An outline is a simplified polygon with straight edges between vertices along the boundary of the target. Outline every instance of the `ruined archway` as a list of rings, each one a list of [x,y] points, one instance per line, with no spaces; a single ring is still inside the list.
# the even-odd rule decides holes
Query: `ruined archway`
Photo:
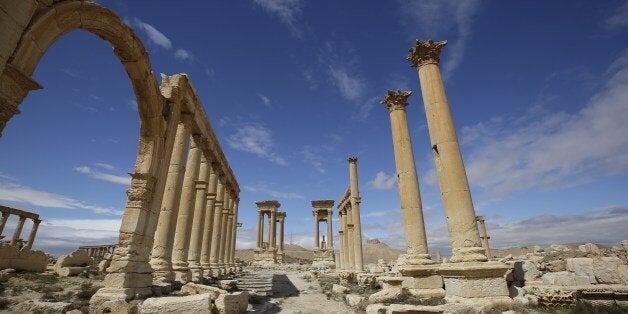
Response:
[[[140,126],[138,151],[130,188],[127,192],[128,198],[121,225],[118,245],[106,281],[106,287],[121,289],[127,298],[149,293],[152,280],[151,269],[148,263],[163,187],[163,183],[158,179],[169,162],[168,125],[164,116],[164,99],[153,73],[148,55],[142,43],[135,33],[115,13],[92,2],[70,0],[47,5],[32,1],[25,1],[14,11],[10,11],[12,20],[23,22],[23,31],[12,29],[1,31],[2,38],[11,39],[17,37],[15,48],[0,69],[4,69],[0,78],[0,132],[11,118],[19,112],[18,107],[31,90],[38,89],[42,87],[31,78],[40,60],[51,45],[62,36],[75,30],[82,29],[98,36],[112,45],[114,53],[121,62],[131,82],[138,106]]]

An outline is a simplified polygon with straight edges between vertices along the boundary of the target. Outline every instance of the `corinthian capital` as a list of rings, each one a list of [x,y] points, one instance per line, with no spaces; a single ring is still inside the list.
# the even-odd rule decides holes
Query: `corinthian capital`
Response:
[[[412,93],[411,91],[395,90],[388,90],[386,96],[379,102],[386,106],[391,112],[395,110],[404,110],[408,104],[407,99]]]
[[[405,59],[411,62],[413,67],[419,67],[428,64],[433,63],[438,64],[440,61],[440,56],[441,48],[447,44],[447,41],[434,42],[433,40],[422,41],[417,39],[414,47],[409,48],[409,54]]]

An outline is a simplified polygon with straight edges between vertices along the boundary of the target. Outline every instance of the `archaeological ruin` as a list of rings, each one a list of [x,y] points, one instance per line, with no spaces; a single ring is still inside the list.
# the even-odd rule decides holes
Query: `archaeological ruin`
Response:
[[[311,202],[313,208],[314,226],[314,250],[313,248],[314,256],[313,267],[326,268],[336,268],[335,257],[335,253],[333,241],[333,227],[332,221],[334,200],[315,200]],[[324,235],[321,242],[320,231],[320,224],[323,220],[326,224],[326,239]]]
[[[240,184],[188,74],[162,74],[159,83],[144,44],[124,19],[102,5],[89,0],[0,0],[0,136],[29,94],[44,87],[33,78],[41,57],[63,35],[81,29],[109,42],[128,76],[137,102],[139,122],[138,147],[116,243],[82,241],[75,251],[55,257],[33,248],[39,230],[39,242],[46,235],[40,214],[0,205],[0,305],[13,312],[94,313],[276,313],[280,311],[306,313],[534,313],[538,309],[563,309],[573,305],[594,306],[597,313],[628,310],[628,239],[609,247],[588,243],[510,248],[489,247],[489,239],[501,238],[490,214],[477,215],[441,68],[441,52],[448,42],[417,39],[406,58],[417,72],[423,107],[409,106],[412,90],[388,89],[381,102],[388,111],[388,117],[376,116],[391,130],[395,172],[384,189],[397,189],[401,220],[382,228],[399,228],[399,238],[377,239],[371,235],[370,207],[364,206],[367,216],[362,215],[357,162],[358,157],[348,157],[349,183],[339,200],[317,199],[307,203],[304,196],[268,192],[274,199],[241,204]],[[426,222],[431,204],[423,203],[416,157],[419,151],[431,155],[445,219],[441,233],[448,238],[452,254],[428,239]],[[411,119],[426,121],[430,145],[412,145],[422,141],[411,128]],[[36,299],[13,301],[4,298],[8,287],[37,295]],[[291,226],[306,225],[293,243]],[[365,198],[377,188],[370,181],[363,191]],[[278,199],[291,209],[291,220],[286,222],[287,215]],[[31,287],[18,286],[30,278],[38,284]],[[256,225],[240,218],[257,215]],[[243,185],[246,175],[242,176],[243,191],[263,190]],[[334,204],[337,208],[337,234],[334,230]],[[302,208],[293,209],[291,202],[302,202]],[[291,233],[289,243],[285,243],[286,230]],[[70,291],[63,290],[73,284],[78,287]],[[325,222],[325,231],[321,233],[320,223]]]

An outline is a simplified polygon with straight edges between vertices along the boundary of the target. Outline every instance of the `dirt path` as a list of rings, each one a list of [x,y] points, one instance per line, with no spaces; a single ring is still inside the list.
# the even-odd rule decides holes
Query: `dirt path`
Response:
[[[264,304],[254,307],[252,313],[355,313],[342,302],[327,299],[326,295],[321,292],[320,287],[317,281],[308,282],[298,277],[299,272],[292,271],[286,272],[275,272],[273,287],[273,297]]]

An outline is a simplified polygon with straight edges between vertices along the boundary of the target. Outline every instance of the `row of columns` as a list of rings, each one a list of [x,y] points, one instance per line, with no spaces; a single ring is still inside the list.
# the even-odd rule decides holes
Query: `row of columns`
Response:
[[[88,246],[80,246],[79,249],[84,251],[91,257],[102,258],[107,254],[113,253],[115,249],[116,245],[110,245]]]
[[[415,46],[411,48],[407,58],[418,71],[432,149],[452,248],[451,262],[463,262],[488,261],[481,244],[468,182],[453,122],[439,69],[440,51],[447,42],[417,41]],[[417,174],[406,114],[407,99],[411,95],[411,91],[389,90],[382,102],[389,109],[396,166],[407,252],[405,263],[411,265],[424,265],[433,263],[428,252],[427,241]]]
[[[36,214],[31,214],[35,217],[28,217],[24,215],[18,215],[19,218],[18,223],[11,238],[10,245],[16,247],[20,245],[20,239],[26,219],[32,219],[33,223],[28,239],[22,250],[30,250],[32,247],[41,221]],[[3,232],[9,217],[13,211],[20,211],[18,210],[4,210],[9,208],[3,206],[0,210],[2,213],[0,220],[0,236]]]
[[[347,270],[364,271],[363,261],[362,238],[360,215],[360,207],[361,199],[359,193],[357,167],[357,157],[351,157],[348,159],[349,165],[350,185],[338,206],[340,227],[339,226],[340,242],[340,268]]]
[[[235,270],[234,257],[239,195],[228,187],[225,177],[216,164],[209,160],[195,142],[195,136],[190,134],[188,127],[189,116],[185,115],[178,125],[166,180],[164,193],[159,214],[150,264],[154,270],[154,279],[156,284],[169,284],[175,281],[179,282],[200,281],[205,278],[227,274]]]
[[[257,223],[258,229],[257,227],[256,248],[262,250],[272,250],[276,249],[278,253],[283,253],[285,247],[284,236],[286,212],[280,212],[272,210],[268,211],[258,210]],[[263,242],[264,234],[264,224],[266,220],[268,216],[268,223],[267,242]],[[277,243],[277,223],[279,223],[279,243]]]
[[[333,230],[332,221],[333,213],[332,209],[334,202],[333,200],[322,200],[318,201],[312,201],[314,221],[314,250],[329,250],[334,251],[333,236]],[[327,239],[325,242],[325,247],[321,247],[320,232],[320,222],[325,220],[326,224],[326,229]]]

